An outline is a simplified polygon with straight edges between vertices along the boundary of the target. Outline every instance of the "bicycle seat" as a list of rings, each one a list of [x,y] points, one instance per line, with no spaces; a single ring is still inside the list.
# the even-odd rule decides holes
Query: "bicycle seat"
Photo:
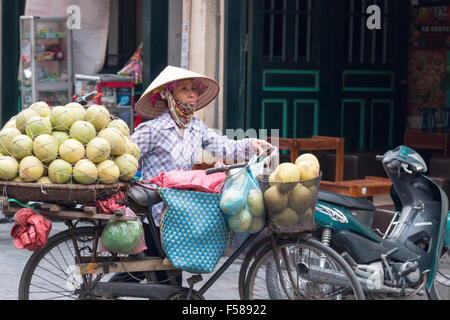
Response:
[[[162,200],[158,193],[156,191],[148,190],[138,186],[133,186],[127,190],[127,196],[128,196],[132,199],[138,204],[143,207],[147,207],[148,205],[148,197],[150,196],[152,201],[152,205],[154,205],[161,202]]]
[[[376,209],[372,202],[362,198],[357,198],[351,197],[336,193],[325,191],[319,191],[318,196],[318,200],[321,201],[330,203],[338,205],[343,207],[355,209],[364,210],[375,211]]]

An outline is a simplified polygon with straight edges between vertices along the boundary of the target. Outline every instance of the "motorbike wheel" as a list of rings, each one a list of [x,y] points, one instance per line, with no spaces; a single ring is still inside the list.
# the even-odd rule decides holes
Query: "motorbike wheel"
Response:
[[[434,281],[430,291],[427,291],[428,298],[431,300],[450,300],[450,248],[444,249],[444,250],[444,251],[439,260]]]
[[[268,299],[331,300],[348,299],[365,300],[364,292],[353,271],[343,258],[330,248],[315,240],[284,239],[278,242],[279,249],[288,251],[288,263],[281,263],[283,281],[286,292],[284,289],[279,276],[271,246],[266,247],[257,255],[248,272],[244,293],[244,299]],[[290,269],[292,280],[289,276],[288,269]],[[337,277],[338,281],[330,281]]]

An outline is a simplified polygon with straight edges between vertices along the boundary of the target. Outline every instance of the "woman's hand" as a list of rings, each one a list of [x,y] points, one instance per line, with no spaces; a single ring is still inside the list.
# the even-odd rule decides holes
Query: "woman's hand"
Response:
[[[265,140],[261,140],[253,138],[250,143],[252,148],[257,151],[258,154],[262,153],[264,147],[272,147],[272,145],[266,141]]]

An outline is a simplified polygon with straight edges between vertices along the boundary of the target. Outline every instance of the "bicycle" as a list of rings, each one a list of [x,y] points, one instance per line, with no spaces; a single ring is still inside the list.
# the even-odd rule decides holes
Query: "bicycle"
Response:
[[[174,284],[173,279],[183,271],[173,267],[166,258],[154,221],[148,208],[162,200],[153,188],[135,181],[132,190],[142,193],[147,188],[147,197],[138,199],[134,192],[127,192],[129,204],[140,220],[147,218],[152,234],[161,257],[147,257],[143,253],[136,255],[123,255],[107,252],[99,253],[99,242],[103,228],[109,219],[124,220],[133,218],[120,215],[96,215],[88,214],[83,206],[66,210],[65,215],[58,218],[64,220],[69,229],[51,237],[45,247],[34,252],[24,268],[19,285],[19,299],[105,299],[136,298],[174,300],[179,299],[204,300],[204,295],[227,269],[246,249],[250,249],[244,258],[239,275],[239,291],[241,299],[365,299],[361,285],[352,269],[342,257],[330,248],[310,238],[310,233],[304,232],[293,234],[280,233],[271,223],[248,237],[200,289],[195,290],[193,286],[203,280],[200,274],[195,274],[187,280],[189,287],[184,287]],[[330,282],[325,279],[311,281],[308,273],[318,269],[333,270],[335,275],[339,275],[340,282]],[[143,276],[143,282],[109,282],[110,276],[118,272],[127,272],[132,275],[139,271]],[[265,282],[266,264],[274,261],[277,268],[278,276],[276,283]],[[208,169],[206,173],[225,172],[228,176],[231,169],[247,167],[248,162]],[[161,284],[156,281],[155,271],[166,271],[169,279],[169,284]],[[283,295],[279,297],[270,296],[266,285],[281,286]],[[263,240],[253,243],[260,235],[265,235]],[[70,212],[77,215],[71,219]],[[41,211],[41,215],[46,215],[46,211]],[[145,208],[146,201],[151,205]],[[87,222],[90,226],[81,225]]]

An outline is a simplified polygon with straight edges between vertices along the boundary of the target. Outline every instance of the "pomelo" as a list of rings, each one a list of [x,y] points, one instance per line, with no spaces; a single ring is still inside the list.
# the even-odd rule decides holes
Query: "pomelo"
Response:
[[[17,128],[16,125],[16,120],[17,116],[14,116],[8,120],[8,121],[2,129],[9,128]]]
[[[4,156],[0,157],[0,180],[11,180],[15,179],[18,175],[18,172],[19,164],[15,158],[8,156]]]
[[[39,113],[36,111],[28,108],[23,110],[17,115],[15,120],[16,128],[22,132],[20,133],[26,133],[26,125],[28,120],[33,117],[39,116]]]
[[[113,184],[117,182],[120,176],[120,170],[114,162],[115,161],[109,160],[105,160],[97,165],[98,177],[99,182],[103,184]]]
[[[76,121],[80,120],[84,120],[85,115],[86,111],[84,107],[80,104],[76,102],[72,102],[65,105],[65,107],[69,109],[72,114],[72,118]]]
[[[36,183],[43,184],[52,184],[52,182],[48,176],[44,176],[40,178]]]
[[[86,111],[84,118],[84,120],[89,122],[93,124],[96,129],[97,132],[101,131],[102,129],[107,127],[110,121],[110,114],[108,110],[103,106],[99,105],[91,105]]]
[[[317,166],[313,161],[309,160],[304,160],[299,162],[297,166],[299,169],[301,175],[301,179],[304,180],[308,180],[316,178],[319,174],[319,169]]]
[[[119,156],[125,154],[127,151],[127,146],[126,141],[124,137],[120,131],[114,128],[106,128],[102,130],[101,130],[97,137],[99,137],[103,138],[108,141],[111,147],[111,154],[115,156]]]
[[[115,159],[115,164],[116,164],[120,171],[120,176],[119,180],[124,181],[129,181],[129,180],[134,178],[137,172],[138,168],[138,162],[132,155],[128,154],[123,154],[125,155],[120,156]]]
[[[52,183],[59,184],[64,184],[68,183],[71,179],[72,175],[72,167],[69,163],[64,160],[60,159],[56,159],[49,165],[48,170],[49,177],[52,182]]]
[[[84,145],[88,143],[91,140],[96,137],[97,133],[95,127],[89,122],[80,120],[76,120],[72,125],[70,129],[70,138],[75,139],[82,143]]]
[[[33,110],[37,112],[38,112],[39,116],[44,117],[49,117],[51,112],[51,110],[49,106],[46,102],[42,101],[32,104],[29,108],[29,109]]]
[[[83,145],[77,140],[73,139],[69,139],[65,141],[59,146],[59,154],[60,158],[72,164],[76,163],[77,162],[85,157],[85,149]]]
[[[258,189],[250,189],[248,194],[247,201],[248,210],[253,217],[257,216],[261,216],[264,212],[265,211],[264,200],[262,192]]]
[[[20,161],[21,160],[27,156],[31,156],[33,151],[33,141],[29,136],[22,134],[23,135],[15,136],[10,145],[10,152],[16,159]]]
[[[115,119],[109,123],[107,127],[110,128],[115,128],[122,132],[123,135],[127,137],[131,136],[130,135],[130,129],[127,124],[126,122],[121,119]]]
[[[252,223],[252,217],[250,213],[247,210],[243,209],[238,213],[227,218],[227,222],[230,229],[235,232],[246,232],[250,227]]]
[[[34,182],[38,180],[43,176],[44,170],[44,166],[40,160],[37,157],[33,156],[27,156],[20,161],[19,168],[19,175],[21,179],[25,182]]]
[[[4,154],[5,155],[9,155],[9,150],[11,143],[13,139],[21,134],[20,130],[19,130],[15,128],[5,128],[0,131],[0,153]]]
[[[40,135],[45,134],[51,134],[52,132],[52,124],[49,118],[50,117],[45,117],[35,116],[37,117],[33,117],[28,120],[25,128],[26,134],[33,139],[34,139]]]
[[[51,110],[50,119],[54,130],[59,131],[65,131],[69,130],[71,126],[75,121],[75,120],[72,113],[69,108],[67,108],[63,106],[56,106]]]
[[[62,143],[70,138],[68,133],[64,131],[54,131],[53,133],[52,131],[52,136],[53,136],[57,139],[58,143],[58,146],[62,144]]]
[[[78,183],[87,185],[95,183],[98,177],[98,174],[96,166],[92,161],[86,159],[82,159],[75,164],[73,168],[73,176],[74,178]]]
[[[316,166],[318,172],[320,169],[320,164],[316,156],[310,153],[306,153],[301,155],[296,159],[295,164],[295,165],[299,165],[300,162],[303,161],[307,160],[312,161]]]
[[[53,136],[48,134],[44,134],[39,136],[34,140],[33,145],[33,151],[34,155],[44,163],[48,164],[57,158],[58,152],[58,143],[57,139]]]
[[[105,139],[100,137],[96,137],[89,142],[86,147],[86,158],[97,164],[105,160],[107,160],[110,155],[111,151],[111,148],[109,142]]]

